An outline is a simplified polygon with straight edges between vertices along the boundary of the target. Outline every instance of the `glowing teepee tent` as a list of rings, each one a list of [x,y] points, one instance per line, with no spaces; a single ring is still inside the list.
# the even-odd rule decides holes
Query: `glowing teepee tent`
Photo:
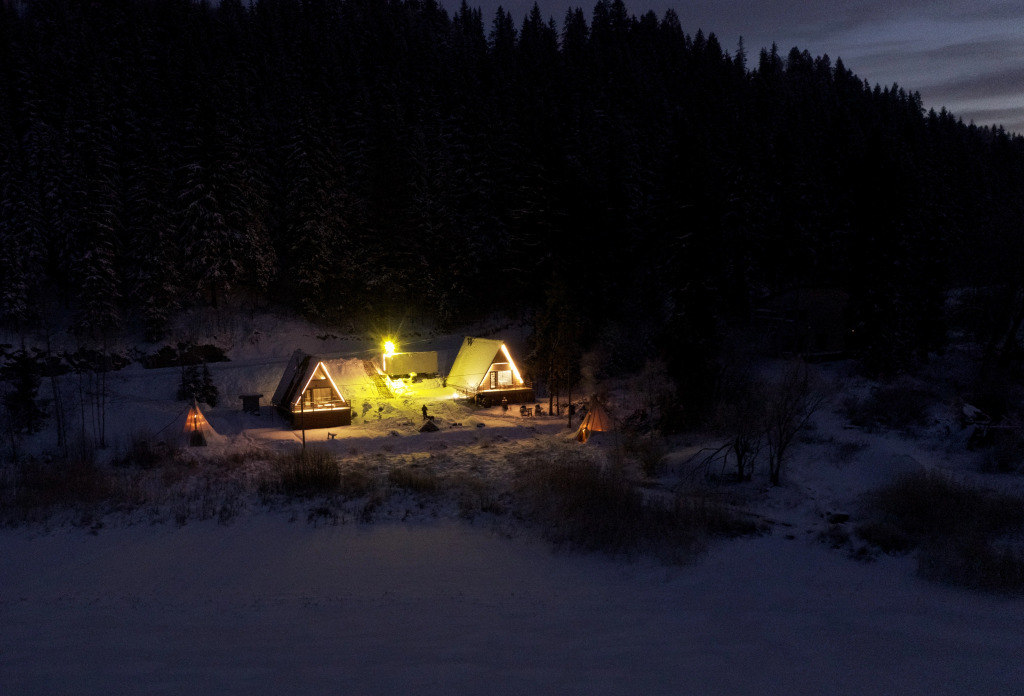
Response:
[[[207,419],[200,409],[197,400],[194,401],[185,414],[183,421],[178,429],[181,439],[181,444],[189,446],[204,446],[220,443],[223,439],[212,427]]]
[[[576,439],[585,443],[594,432],[611,432],[614,428],[613,421],[607,411],[596,398],[591,398],[587,411],[576,433]]]

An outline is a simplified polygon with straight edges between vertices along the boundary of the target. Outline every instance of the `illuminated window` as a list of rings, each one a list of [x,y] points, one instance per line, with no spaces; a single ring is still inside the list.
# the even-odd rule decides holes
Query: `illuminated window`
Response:
[[[333,401],[331,388],[309,388],[304,395],[304,408],[320,408],[329,407]]]
[[[513,386],[513,374],[511,370],[496,370],[489,373],[489,389],[495,389],[508,388]]]

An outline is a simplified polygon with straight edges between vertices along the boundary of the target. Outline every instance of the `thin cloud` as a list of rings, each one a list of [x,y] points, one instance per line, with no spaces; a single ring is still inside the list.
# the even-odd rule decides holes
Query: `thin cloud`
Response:
[[[965,123],[973,123],[978,126],[1002,126],[1006,131],[1020,135],[1024,135],[1024,118],[1021,117],[1022,109],[1007,109],[997,108],[995,109],[969,109],[962,113],[952,112]]]
[[[969,121],[999,116],[1018,133],[1024,123],[1024,103],[1019,95],[1024,91],[1024,53],[1024,5],[1017,0],[825,0],[808,4],[805,0],[625,0],[628,12],[637,16],[653,10],[659,18],[671,7],[687,33],[715,33],[723,47],[731,49],[742,35],[746,49],[751,56],[775,43],[784,54],[795,46],[816,56],[827,54],[834,60],[841,57],[847,68],[872,84],[898,84],[909,91],[920,91],[927,106],[944,107]],[[532,8],[535,0],[489,0],[469,5],[482,8],[487,29],[500,3],[519,24]],[[560,23],[570,7],[581,7],[588,17],[597,1],[558,0],[553,2],[538,1],[542,14]],[[461,0],[439,0],[450,12],[456,10]],[[985,107],[979,107],[978,100],[986,99]]]
[[[986,72],[973,76],[962,78],[943,80],[921,87],[930,91],[941,91],[961,100],[995,99],[1003,97],[1022,99],[1021,87],[1024,83],[1024,65],[997,71]]]

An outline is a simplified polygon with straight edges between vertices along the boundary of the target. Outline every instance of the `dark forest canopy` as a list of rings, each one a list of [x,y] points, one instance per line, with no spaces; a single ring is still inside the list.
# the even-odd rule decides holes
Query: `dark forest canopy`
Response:
[[[762,298],[794,287],[833,286],[850,294],[846,320],[864,354],[891,368],[942,346],[949,288],[984,285],[990,292],[983,337],[999,346],[1019,313],[1024,207],[1024,141],[999,129],[966,125],[949,112],[924,111],[919,95],[897,86],[870,86],[837,60],[771,47],[755,56],[680,26],[675,14],[632,16],[620,0],[568,12],[559,24],[536,9],[521,19],[499,10],[492,19],[465,4],[451,16],[432,0],[223,0],[217,7],[188,0],[34,0],[18,7],[5,3],[0,25],[0,321],[23,328],[46,322],[52,305],[69,309],[79,336],[96,337],[140,322],[156,340],[177,308],[200,303],[228,308],[274,301],[328,323],[413,312],[450,323],[498,310],[580,319],[575,341],[593,341],[608,325],[627,323],[677,362],[708,360],[722,320],[746,318]]]

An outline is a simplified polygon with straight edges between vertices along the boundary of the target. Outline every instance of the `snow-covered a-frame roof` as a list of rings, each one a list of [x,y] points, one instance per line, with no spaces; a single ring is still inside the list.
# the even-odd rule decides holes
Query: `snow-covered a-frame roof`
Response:
[[[281,408],[292,410],[298,409],[303,395],[310,382],[315,379],[326,383],[333,392],[332,397],[343,403],[344,399],[323,359],[318,356],[308,354],[300,350],[296,350],[291,357],[272,399],[272,403]]]
[[[447,385],[460,391],[471,394],[489,387],[484,384],[492,372],[503,376],[500,387],[517,388],[526,386],[505,344],[500,340],[469,337],[465,337],[447,378]]]

